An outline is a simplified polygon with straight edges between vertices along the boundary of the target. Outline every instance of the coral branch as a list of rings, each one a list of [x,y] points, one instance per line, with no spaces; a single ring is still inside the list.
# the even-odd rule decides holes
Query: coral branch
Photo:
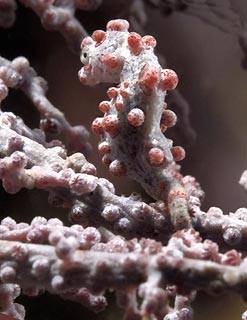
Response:
[[[66,40],[70,47],[76,52],[80,51],[79,50],[81,40],[87,35],[86,31],[74,15],[77,9],[86,11],[90,10],[94,10],[101,4],[102,0],[89,0],[85,1],[79,0],[59,0],[55,1],[51,0],[46,1],[42,0],[22,0],[19,2],[31,9],[40,17],[42,25],[49,30],[55,30],[60,32]],[[0,0],[0,27],[10,27],[14,23],[15,19],[16,2],[13,0]]]
[[[114,185],[107,180],[96,176],[96,167],[84,158],[90,149],[87,130],[81,126],[72,127],[61,112],[45,97],[47,85],[44,79],[39,77],[26,58],[20,56],[12,61],[0,57],[0,104],[8,95],[9,89],[22,90],[40,114],[40,128],[30,129],[23,120],[11,112],[0,111],[0,177],[5,192],[13,194],[24,188],[48,191],[48,201],[53,206],[68,209],[71,226],[66,226],[58,219],[34,218],[30,224],[23,222],[18,223],[10,217],[3,219],[0,225],[0,313],[22,320],[25,316],[24,308],[13,301],[21,294],[35,296],[47,291],[64,299],[78,302],[96,312],[107,306],[106,290],[115,291],[118,305],[124,309],[124,318],[130,320],[191,320],[193,315],[191,306],[198,290],[214,294],[233,291],[240,294],[246,301],[247,279],[246,265],[247,231],[247,208],[242,208],[224,215],[221,209],[212,207],[205,213],[200,206],[205,194],[193,176],[183,176],[177,163],[185,157],[185,152],[181,146],[173,146],[173,141],[167,137],[167,130],[175,125],[182,105],[184,115],[178,124],[185,130],[184,135],[192,139],[193,131],[189,130],[188,115],[188,106],[178,92],[173,91],[169,97],[174,110],[169,110],[165,101],[168,90],[174,90],[179,80],[174,71],[162,68],[154,51],[156,44],[155,38],[128,31],[129,23],[125,20],[111,20],[106,27],[106,31],[97,30],[89,37],[82,38],[87,34],[75,16],[77,10],[94,10],[101,4],[102,0],[19,0],[20,4],[27,6],[39,16],[46,29],[59,30],[77,52],[81,41],[81,60],[84,66],[78,73],[82,84],[114,83],[116,87],[110,87],[107,92],[110,101],[101,101],[98,108],[104,115],[95,119],[92,124],[92,129],[101,139],[98,148],[103,157],[103,161],[112,175],[129,177],[137,181],[153,199],[154,203],[145,203],[139,194],[133,193],[129,197],[116,195]],[[130,16],[132,25],[143,33],[147,17],[145,2],[168,12],[179,11],[195,16],[210,23],[212,19],[198,9],[205,8],[215,18],[230,22],[228,32],[239,34],[240,19],[234,2],[229,1],[230,6],[222,6],[202,0],[134,0],[114,3],[121,12]],[[11,27],[15,18],[16,2],[12,0],[0,0],[0,27]],[[239,182],[247,192],[247,175],[245,170]],[[239,42],[245,51],[245,35],[243,31]],[[225,26],[216,21],[215,25],[225,31]],[[247,320],[246,311],[241,320]]]
[[[0,78],[2,81],[2,86],[0,94],[0,101],[6,98],[8,87],[22,90],[32,102],[39,112],[41,116],[41,127],[46,133],[51,134],[56,137],[59,137],[64,140],[70,152],[75,152],[79,151],[88,154],[91,149],[89,143],[87,142],[89,135],[87,130],[82,126],[78,126],[72,127],[66,119],[61,111],[54,107],[46,97],[45,94],[47,90],[47,85],[45,80],[37,75],[34,69],[29,65],[29,61],[23,57],[16,58],[11,62],[4,58],[0,57]]]
[[[70,208],[70,219],[84,225],[104,226],[109,230],[122,235],[129,239],[133,237],[142,237],[146,236],[166,242],[173,231],[173,227],[166,206],[161,201],[152,206],[145,204],[136,194],[129,197],[115,195],[115,191],[113,185],[105,179],[101,179],[95,176],[95,169],[93,165],[87,162],[83,155],[78,153],[67,158],[65,149],[58,147],[47,147],[25,136],[27,131],[31,137],[32,132],[20,120],[10,113],[0,113],[0,133],[2,137],[0,144],[1,155],[0,170],[4,188],[10,193],[14,193],[23,188],[31,189],[35,188],[48,190],[50,194],[50,204]],[[245,250],[246,246],[246,226],[245,209],[240,209],[234,214],[225,217],[219,209],[213,209],[207,213],[201,211],[199,198],[203,197],[199,187],[191,177],[183,177],[183,183],[191,199],[189,203],[189,213],[193,217],[192,226],[206,236],[220,244]]]
[[[87,295],[86,288],[93,294],[102,294],[108,288],[113,288],[119,292],[133,292],[133,288],[137,289],[138,295],[144,300],[139,311],[142,316],[154,314],[159,320],[167,314],[188,312],[188,320],[191,316],[191,312],[188,306],[190,299],[176,296],[174,312],[168,308],[166,293],[163,288],[168,285],[176,285],[178,291],[189,292],[193,289],[214,293],[226,290],[236,291],[243,294],[246,290],[245,280],[246,276],[246,260],[241,261],[241,255],[233,250],[220,255],[216,244],[208,240],[202,241],[198,233],[191,231],[180,231],[173,235],[166,247],[162,247],[160,243],[144,239],[139,242],[132,240],[127,242],[120,238],[114,237],[106,243],[102,243],[100,233],[94,228],[84,228],[75,225],[70,228],[64,227],[58,219],[52,219],[48,221],[42,217],[34,219],[30,226],[22,223],[16,224],[13,220],[8,218],[2,221],[0,229],[0,279],[4,284],[12,283],[20,285],[26,294],[35,295],[44,289],[63,296],[77,300],[81,296]],[[133,301],[126,303],[133,312]],[[22,242],[12,241],[15,239],[23,240]],[[163,305],[158,302],[163,299]],[[49,245],[39,244],[48,242]],[[79,289],[76,294],[75,289]]]
[[[128,198],[116,196],[113,185],[106,180],[95,177],[95,167],[86,161],[85,157],[81,154],[77,153],[69,157],[66,156],[66,151],[60,146],[51,147],[43,145],[21,134],[25,132],[27,127],[16,117],[11,113],[0,113],[0,133],[2,136],[0,143],[1,157],[0,164],[0,174],[5,190],[10,193],[16,193],[22,188],[32,189],[34,188],[47,190],[51,193],[50,198],[51,204],[59,206],[72,207],[71,218],[78,222],[85,223],[85,219],[93,225],[101,225],[106,226],[111,230],[118,231],[128,237],[148,234],[164,238],[166,227],[166,221],[170,219],[143,202],[137,197]],[[68,190],[67,194],[64,189]]]

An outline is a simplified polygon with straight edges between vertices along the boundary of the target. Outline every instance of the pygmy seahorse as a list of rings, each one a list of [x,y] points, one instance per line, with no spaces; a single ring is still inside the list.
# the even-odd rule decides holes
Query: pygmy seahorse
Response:
[[[166,91],[176,89],[178,78],[175,72],[169,69],[162,69],[154,52],[156,41],[153,36],[141,36],[134,32],[128,32],[129,24],[126,20],[119,19],[108,22],[106,31],[98,30],[93,33],[91,37],[84,38],[81,45],[81,60],[84,66],[79,72],[80,81],[87,85],[94,85],[101,82],[116,83],[116,87],[109,88],[107,92],[110,101],[101,101],[98,108],[104,113],[103,117],[96,118],[92,124],[92,130],[101,136],[101,141],[98,148],[103,157],[102,162],[109,167],[110,173],[116,176],[121,176],[125,175],[139,182],[148,194],[155,199],[164,201],[168,206],[172,221],[176,229],[189,227],[190,221],[187,202],[189,197],[182,184],[180,174],[170,169],[175,161],[183,160],[185,154],[184,149],[179,146],[172,147],[173,142],[164,135],[165,130],[176,123],[176,116],[171,110],[167,110],[167,106],[165,102]]]

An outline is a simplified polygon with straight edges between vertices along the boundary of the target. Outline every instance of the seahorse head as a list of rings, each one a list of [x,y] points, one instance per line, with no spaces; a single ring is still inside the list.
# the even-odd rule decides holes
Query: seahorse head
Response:
[[[108,22],[106,29],[106,31],[100,30],[95,31],[92,35],[93,36],[84,38],[81,44],[81,62],[85,65],[79,72],[80,81],[84,84],[89,85],[94,85],[101,82],[113,82],[118,83],[120,79],[120,75],[125,61],[125,45],[129,32],[128,33],[129,23],[125,20],[119,19]]]

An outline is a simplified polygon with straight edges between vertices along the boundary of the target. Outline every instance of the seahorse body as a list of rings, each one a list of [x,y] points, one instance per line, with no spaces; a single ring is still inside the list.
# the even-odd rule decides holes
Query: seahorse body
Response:
[[[125,20],[112,20],[107,25],[106,32],[99,30],[95,31],[91,37],[84,38],[82,45],[81,61],[85,65],[79,72],[79,78],[83,84],[92,85],[102,82],[117,83],[116,87],[110,87],[107,93],[111,101],[102,101],[99,105],[99,109],[104,113],[103,117],[96,118],[92,124],[93,131],[101,135],[101,141],[98,148],[103,157],[102,162],[109,167],[109,171],[114,175],[119,176],[126,175],[138,181],[152,197],[166,202],[171,212],[171,217],[176,228],[189,226],[189,217],[187,207],[188,196],[181,183],[180,175],[169,169],[174,161],[183,160],[185,153],[182,147],[172,147],[172,141],[163,135],[166,128],[174,125],[176,121],[176,115],[171,111],[166,109],[165,98],[167,90],[172,90],[176,87],[178,80],[176,73],[169,69],[162,69],[154,52],[156,41],[151,35],[142,37],[135,32],[128,33],[129,23]]]

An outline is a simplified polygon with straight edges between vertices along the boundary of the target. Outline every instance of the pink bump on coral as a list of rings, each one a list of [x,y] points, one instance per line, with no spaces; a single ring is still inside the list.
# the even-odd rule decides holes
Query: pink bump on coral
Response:
[[[114,162],[113,160],[109,166],[109,171],[112,175],[117,176],[122,176],[126,174],[126,167],[123,163],[118,160],[114,160]]]
[[[164,90],[174,90],[176,87],[178,83],[178,78],[176,73],[172,70],[168,69],[164,69],[161,73],[160,87]]]
[[[127,31],[129,29],[129,25],[128,21],[120,19],[116,19],[118,20],[112,20],[108,22],[106,27],[108,31]]]
[[[132,53],[135,55],[139,55],[143,49],[142,38],[140,35],[134,32],[131,32],[128,37],[127,42],[128,40],[128,45],[131,52]]]
[[[88,46],[92,44],[93,44],[93,39],[92,41],[91,37],[86,37],[82,40],[80,48],[83,49]],[[82,54],[83,56],[83,53]]]
[[[103,126],[103,118],[101,117],[97,117],[99,118],[96,118],[93,122],[91,127],[93,132],[97,134],[103,134],[104,131]]]
[[[101,102],[100,102],[99,106],[99,110],[104,113],[109,112],[110,108],[110,103],[107,101],[103,101]]]
[[[107,92],[107,93],[110,99],[111,98],[112,99],[117,97],[118,93],[118,90],[116,88],[112,87],[108,89]]]
[[[164,159],[164,154],[162,150],[158,148],[151,148],[148,153],[148,158],[151,165],[161,165],[163,163]]]
[[[128,121],[130,125],[134,126],[138,126],[142,125],[145,119],[145,117],[144,113],[141,109],[137,108],[134,108],[129,112],[127,118],[128,116]]]
[[[113,54],[106,54],[105,56],[104,54],[103,60],[104,64],[109,67],[112,68],[117,68],[119,66],[120,62],[118,60],[117,56]]]
[[[117,111],[121,111],[123,109],[124,105],[122,101],[116,101],[116,103],[114,105]]]
[[[164,110],[162,114],[161,120],[161,124],[167,127],[171,127],[175,125],[177,120],[177,116],[176,115],[173,111],[169,110]]]
[[[155,67],[151,67],[146,65],[142,71],[140,73],[139,78],[139,82],[140,86],[144,91],[145,93],[150,94],[157,84],[159,79],[159,76],[158,71]]]
[[[121,97],[124,98],[128,98],[129,96],[129,90],[125,89],[122,89],[121,87],[119,94],[120,92]]]
[[[145,35],[142,39],[143,42],[146,47],[150,47],[155,48],[157,44],[156,39],[152,36],[147,35],[146,37]]]
[[[98,149],[100,153],[104,155],[105,154],[110,153],[111,151],[109,144],[106,142],[104,141],[98,145]]]
[[[108,115],[103,118],[103,122],[102,123],[104,131],[108,133],[111,137],[115,137],[118,134],[119,130],[119,121],[117,117],[118,116],[112,115]]]
[[[185,157],[185,151],[182,147],[178,146],[174,146],[176,147],[172,147],[171,150],[173,157],[175,161],[180,161],[184,159]]]
[[[97,30],[93,32],[92,37],[96,42],[96,45],[99,45],[105,40],[106,34],[104,31],[100,30]]]
[[[112,161],[109,156],[105,154],[102,158],[102,162],[105,166],[109,167]]]

